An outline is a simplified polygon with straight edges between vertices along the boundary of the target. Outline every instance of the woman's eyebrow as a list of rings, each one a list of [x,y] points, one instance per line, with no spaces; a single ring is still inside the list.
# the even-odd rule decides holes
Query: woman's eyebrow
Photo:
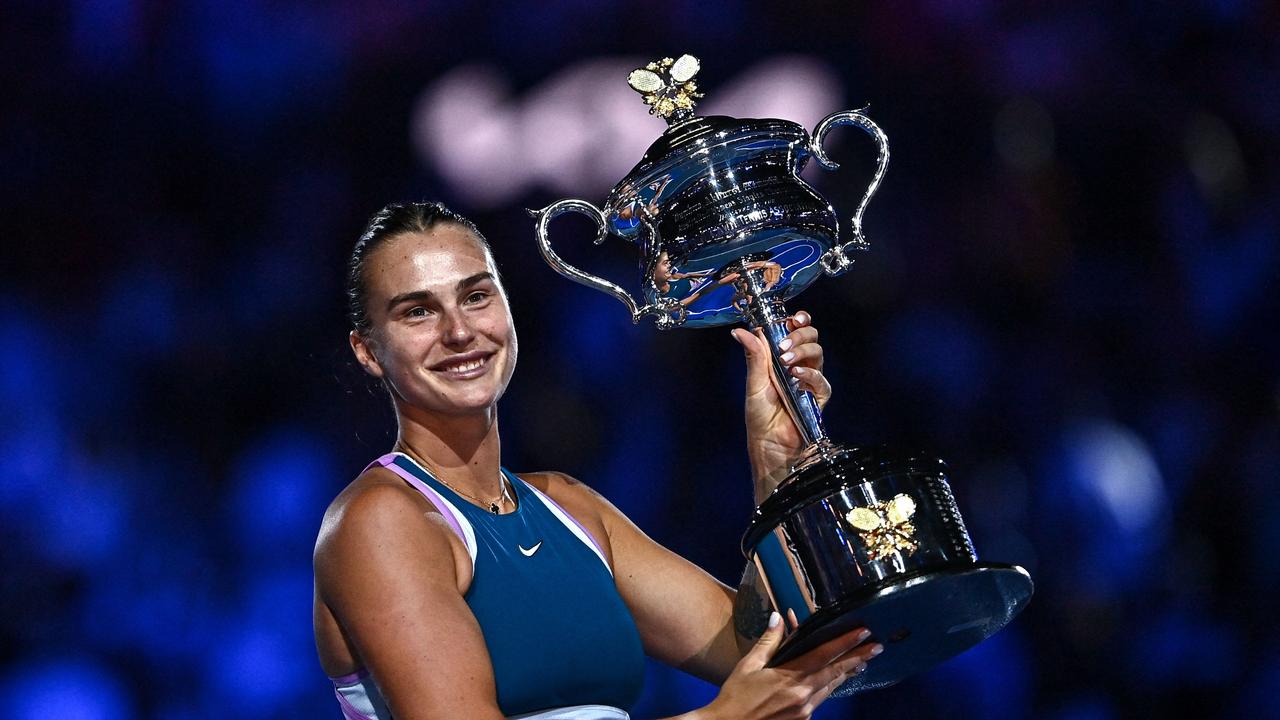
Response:
[[[458,282],[454,288],[457,292],[486,280],[493,280],[493,276],[490,272],[486,271],[472,275]]]
[[[400,294],[393,297],[388,301],[387,306],[388,311],[394,308],[401,303],[409,301],[424,301],[434,298],[434,294],[427,290],[419,290]]]
[[[387,307],[389,311],[404,302],[411,301],[417,302],[429,300],[435,297],[430,290],[418,290],[396,295],[388,301]],[[472,275],[457,282],[455,286],[457,292],[487,280],[493,280],[493,274],[487,271]]]

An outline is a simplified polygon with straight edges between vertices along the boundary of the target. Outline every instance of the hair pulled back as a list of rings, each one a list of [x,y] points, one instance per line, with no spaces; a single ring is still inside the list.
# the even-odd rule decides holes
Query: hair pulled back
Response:
[[[348,301],[348,315],[354,329],[362,335],[366,334],[372,325],[367,310],[367,290],[365,276],[366,261],[371,252],[388,240],[407,233],[426,232],[443,223],[456,224],[471,232],[491,255],[488,243],[472,221],[442,204],[437,202],[390,203],[372,216],[353,249],[348,266],[346,289]]]

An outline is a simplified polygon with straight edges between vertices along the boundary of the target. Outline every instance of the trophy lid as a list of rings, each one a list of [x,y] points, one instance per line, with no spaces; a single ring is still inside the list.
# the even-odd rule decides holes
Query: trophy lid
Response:
[[[667,130],[651,144],[637,164],[614,188],[607,199],[605,209],[613,233],[632,238],[639,230],[642,215],[655,219],[661,206],[692,183],[725,170],[732,185],[732,169],[771,151],[789,165],[778,170],[798,173],[808,161],[809,133],[797,123],[780,119],[742,119],[725,116],[700,116],[693,114],[696,101],[703,97],[694,79],[701,66],[696,58],[686,54],[677,59],[665,58],[634,70],[628,78],[628,84],[642,95],[652,114],[663,118],[668,124]]]

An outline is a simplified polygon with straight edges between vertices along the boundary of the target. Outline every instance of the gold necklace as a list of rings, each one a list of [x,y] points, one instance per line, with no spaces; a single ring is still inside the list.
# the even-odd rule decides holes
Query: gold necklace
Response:
[[[437,480],[450,489],[462,496],[471,500],[482,507],[486,507],[493,514],[497,515],[505,504],[509,502],[514,507],[514,503],[507,491],[507,483],[500,470],[498,476],[500,484],[500,493],[492,501],[486,501],[462,490],[445,481],[438,471],[430,474]],[[426,462],[424,457],[403,440],[399,440],[397,444],[414,460],[426,468],[430,468],[430,463]]]

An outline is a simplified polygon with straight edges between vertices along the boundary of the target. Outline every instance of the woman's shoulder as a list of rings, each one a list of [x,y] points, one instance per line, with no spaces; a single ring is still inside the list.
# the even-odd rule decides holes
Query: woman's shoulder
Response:
[[[428,499],[405,483],[393,473],[382,467],[371,467],[354,480],[336,496],[325,512],[318,537],[315,552],[318,561],[324,555],[344,554],[374,543],[384,543],[389,535],[405,536],[413,540],[413,545],[426,551],[450,550],[452,531],[439,510]]]
[[[523,481],[562,505],[570,504],[576,506],[580,505],[585,509],[590,509],[596,514],[608,501],[598,492],[582,481],[564,472],[544,470],[544,471],[514,473]]]
[[[333,654],[326,666],[346,668],[363,664],[352,656],[349,643],[333,631],[338,625],[378,623],[386,608],[422,602],[424,598],[438,599],[464,595],[473,577],[469,554],[431,503],[383,467],[367,469],[335,498],[325,513],[313,555],[317,614],[317,640]]]
[[[626,518],[606,497],[586,483],[566,473],[557,471],[517,472],[518,477],[550,498],[580,522],[588,522],[605,530],[606,534],[611,534],[615,520]]]
[[[373,515],[390,512],[405,511],[430,505],[425,498],[408,486],[393,473],[384,467],[375,466],[367,469],[354,479],[335,497],[326,510],[322,527],[332,524],[343,523],[349,524],[366,522]]]

